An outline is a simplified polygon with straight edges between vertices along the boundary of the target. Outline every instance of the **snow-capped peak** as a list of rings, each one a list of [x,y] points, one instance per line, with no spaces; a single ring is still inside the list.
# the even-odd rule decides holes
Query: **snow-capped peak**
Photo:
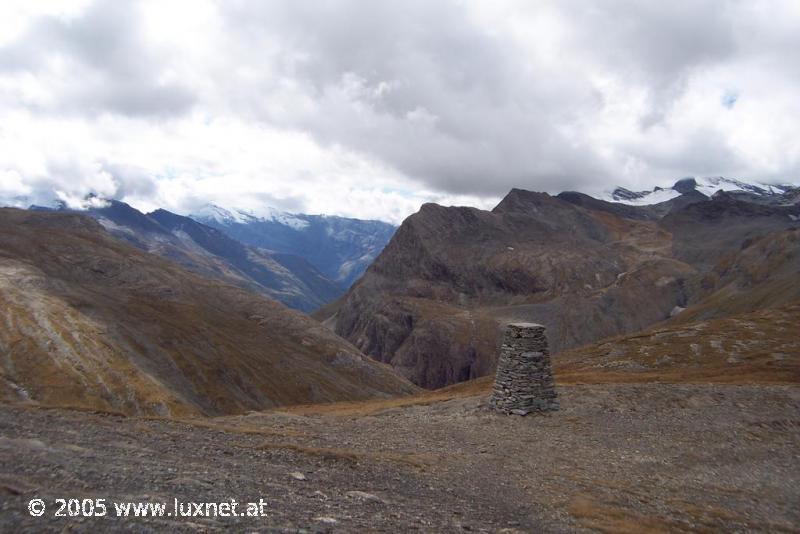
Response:
[[[280,211],[270,207],[265,208],[263,212],[258,214],[252,211],[241,209],[227,209],[215,204],[207,204],[190,215],[190,217],[200,221],[207,220],[213,220],[220,224],[245,224],[253,222],[273,222],[287,226],[297,230],[301,230],[307,227],[309,223],[298,216]]]
[[[745,182],[731,178],[721,177],[708,177],[696,179],[696,190],[697,190],[709,197],[718,191],[743,191],[760,195],[782,194],[792,186],[786,185],[779,185],[767,184],[759,182]]]
[[[612,191],[605,192],[600,198],[607,201],[631,205],[650,205],[664,202],[681,195],[692,191],[696,191],[706,196],[710,197],[719,191],[740,191],[760,196],[779,195],[796,186],[768,184],[752,181],[747,182],[727,177],[718,176],[697,178],[691,177],[683,178],[674,183],[671,187],[656,187],[650,191],[633,191],[619,186]]]
[[[270,220],[290,227],[296,230],[302,230],[309,226],[309,222],[295,215],[280,211],[273,208],[267,208],[264,216],[260,217],[261,220]]]
[[[197,219],[213,220],[221,224],[232,223],[245,223],[254,218],[253,215],[243,210],[229,210],[215,204],[209,203],[192,213],[190,217]]]
[[[672,188],[666,189],[658,187],[651,191],[644,191],[636,192],[628,190],[624,188],[618,187],[612,191],[604,193],[600,198],[607,201],[631,205],[649,205],[667,201],[682,194]]]

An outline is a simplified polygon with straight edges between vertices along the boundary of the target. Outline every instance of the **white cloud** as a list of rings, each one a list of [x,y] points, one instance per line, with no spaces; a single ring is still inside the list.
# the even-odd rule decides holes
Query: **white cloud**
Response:
[[[596,190],[618,184],[638,188],[692,174],[723,174],[769,181],[800,180],[800,65],[794,59],[800,44],[800,7],[792,0],[642,2],[614,0],[600,4],[586,0],[474,2],[411,0],[407,2],[339,0],[316,3],[235,1],[84,1],[3,2],[0,16],[0,197],[16,202],[45,200],[58,195],[76,202],[88,193],[120,197],[142,208],[161,207],[185,213],[207,201],[259,211],[267,204],[292,211],[321,212],[398,221],[427,200],[487,207],[513,186],[555,192],[566,189]],[[724,105],[735,94],[735,105]]]

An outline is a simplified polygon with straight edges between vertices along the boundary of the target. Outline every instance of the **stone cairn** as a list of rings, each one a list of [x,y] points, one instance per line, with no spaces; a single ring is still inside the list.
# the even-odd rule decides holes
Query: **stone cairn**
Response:
[[[507,326],[498,362],[494,389],[489,401],[489,406],[493,409],[507,414],[526,415],[532,412],[537,412],[558,410],[559,406],[555,389],[544,326],[531,323],[512,323]]]

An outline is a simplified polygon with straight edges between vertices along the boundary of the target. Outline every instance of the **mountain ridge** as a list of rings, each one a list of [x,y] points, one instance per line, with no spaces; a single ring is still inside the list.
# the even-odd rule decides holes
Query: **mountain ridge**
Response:
[[[291,254],[304,258],[326,276],[346,290],[358,279],[387,243],[396,229],[393,225],[380,221],[358,219],[327,215],[292,214],[269,209],[264,216],[240,209],[229,209],[213,204],[209,204],[192,213],[189,217],[220,230],[245,244],[285,254]]]
[[[430,389],[492,372],[501,326],[514,320],[545,324],[554,353],[610,336],[629,334],[665,320],[707,294],[709,273],[717,266],[730,261],[758,239],[800,226],[800,205],[783,206],[730,193],[714,194],[710,199],[693,189],[653,206],[629,206],[569,193],[556,196],[514,189],[491,211],[427,204],[403,223],[387,246],[359,282],[322,319],[366,353],[393,366],[417,384]],[[775,246],[793,249],[797,242],[785,239]],[[790,272],[775,273],[784,281]]]
[[[145,214],[120,201],[106,200],[104,206],[75,212],[95,217],[112,235],[141,249],[172,260],[198,273],[225,281],[266,295],[296,309],[309,312],[340,296],[345,289],[329,279],[304,259],[245,245],[218,229],[205,225],[190,218],[161,209]],[[49,211],[49,208],[37,207],[33,209]],[[71,211],[62,206],[58,211]]]

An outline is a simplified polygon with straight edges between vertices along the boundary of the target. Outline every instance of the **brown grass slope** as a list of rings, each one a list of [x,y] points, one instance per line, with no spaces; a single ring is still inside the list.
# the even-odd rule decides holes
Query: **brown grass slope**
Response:
[[[800,300],[794,304],[717,319],[679,324],[669,322],[633,335],[607,339],[598,343],[559,354],[555,360],[556,381],[564,383],[618,383],[641,382],[766,384],[800,383]]]
[[[800,305],[799,301],[790,305],[717,319],[680,324],[669,321],[633,334],[613,337],[560,353],[553,358],[554,374],[557,386],[603,384],[667,383],[676,384],[800,384]],[[307,405],[297,405],[279,410],[302,415],[364,416],[403,407],[430,405],[454,400],[480,396],[488,398],[493,386],[494,376],[483,377],[406,397]]]
[[[228,414],[289,404],[387,397],[414,391],[414,387],[385,365],[378,364],[311,319],[269,299],[189,272],[177,265],[138,250],[110,237],[95,221],[81,215],[1,209],[0,214],[0,399],[29,400],[49,405],[74,406],[134,413],[169,415]]]

